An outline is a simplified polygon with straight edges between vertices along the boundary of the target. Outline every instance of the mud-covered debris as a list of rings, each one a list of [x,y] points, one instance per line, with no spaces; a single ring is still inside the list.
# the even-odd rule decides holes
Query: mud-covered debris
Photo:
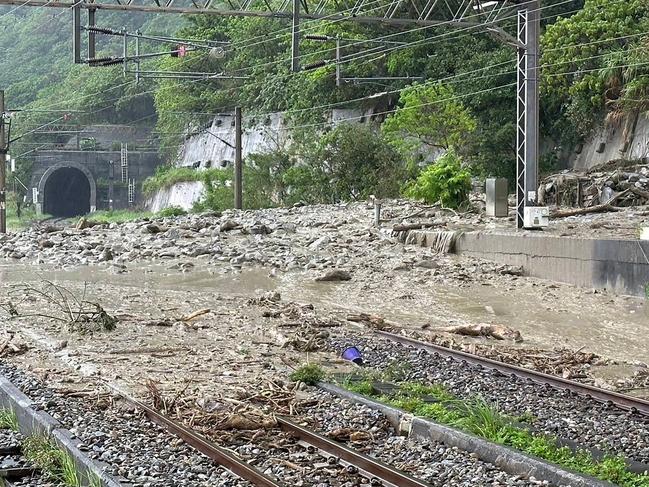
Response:
[[[233,220],[228,219],[221,223],[219,229],[221,232],[225,232],[240,228],[241,228],[241,225]]]
[[[323,275],[315,279],[315,281],[320,282],[329,282],[344,281],[348,281],[352,279],[351,273],[345,270],[336,269],[327,272]]]
[[[494,338],[498,340],[512,340],[516,342],[524,341],[520,332],[509,327],[502,325],[486,324],[471,324],[438,328],[434,329],[433,331],[476,337],[487,337]]]

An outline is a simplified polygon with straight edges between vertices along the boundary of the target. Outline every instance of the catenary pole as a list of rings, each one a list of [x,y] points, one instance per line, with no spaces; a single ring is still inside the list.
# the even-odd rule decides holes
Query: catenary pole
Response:
[[[234,203],[236,209],[243,209],[243,187],[242,179],[243,181],[242,142],[242,115],[240,107],[235,107],[235,155],[234,188]]]
[[[0,90],[0,233],[4,234],[7,230],[6,223],[6,156],[8,152],[8,142],[6,138],[5,115],[5,95],[4,90]]]

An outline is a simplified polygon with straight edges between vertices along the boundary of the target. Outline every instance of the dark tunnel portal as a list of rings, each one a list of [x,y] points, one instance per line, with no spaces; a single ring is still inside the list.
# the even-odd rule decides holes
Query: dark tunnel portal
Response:
[[[90,212],[90,196],[91,194],[90,183],[86,175],[78,169],[69,167],[64,167],[53,172],[49,177],[46,182],[44,190],[44,212],[56,217],[70,217],[83,215]]]

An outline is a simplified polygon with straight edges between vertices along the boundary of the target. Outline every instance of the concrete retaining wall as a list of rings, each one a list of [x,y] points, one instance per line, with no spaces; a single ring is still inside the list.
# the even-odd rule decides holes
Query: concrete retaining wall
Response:
[[[160,190],[146,201],[145,206],[149,211],[156,212],[168,207],[175,206],[183,208],[185,210],[190,211],[194,203],[200,200],[204,192],[203,183],[199,181],[197,182],[182,182]]]
[[[0,375],[0,408],[14,412],[17,418],[20,431],[26,436],[34,435],[47,437],[51,439],[62,449],[67,452],[74,461],[77,469],[81,474],[81,481],[83,486],[96,485],[97,479],[102,487],[129,487],[131,483],[120,483],[106,472],[106,465],[92,459],[78,448],[79,441],[55,419],[44,411],[38,410],[33,401],[13,385],[8,379]]]
[[[458,236],[455,245],[455,253],[480,258],[505,264],[522,266],[527,275],[592,288],[609,290],[621,294],[645,296],[645,288],[649,283],[649,241],[631,240],[595,239],[552,236],[540,232],[502,233],[468,232]],[[434,240],[436,232],[430,231],[414,231],[408,236],[408,240],[420,242],[423,246]]]

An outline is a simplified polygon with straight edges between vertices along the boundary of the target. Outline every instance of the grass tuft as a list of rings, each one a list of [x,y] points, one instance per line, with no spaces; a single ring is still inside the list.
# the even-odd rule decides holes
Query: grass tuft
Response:
[[[15,411],[11,410],[4,409],[0,409],[0,429],[9,429],[18,432],[19,428],[18,420]]]
[[[297,369],[290,375],[290,379],[295,382],[302,382],[308,385],[314,385],[318,382],[322,381],[325,376],[325,372],[319,365],[315,364],[305,364]]]
[[[45,475],[52,481],[61,483],[67,487],[82,487],[82,482],[73,459],[68,453],[58,447],[51,439],[40,436],[30,436],[23,441],[22,448],[24,456],[44,472]]]
[[[378,396],[369,378],[362,381],[345,380],[342,385],[349,390],[365,395],[418,416],[457,428],[496,443],[512,447],[523,452],[569,469],[607,481],[623,487],[649,487],[649,474],[642,475],[629,472],[625,457],[618,455],[608,455],[599,460],[594,459],[590,452],[584,450],[572,451],[569,447],[560,447],[556,437],[532,432],[516,425],[515,421],[533,423],[536,419],[530,412],[517,418],[512,418],[501,413],[496,405],[491,404],[481,397],[476,397],[465,401],[457,399],[443,387],[438,385],[425,385],[418,383],[401,383],[399,392],[389,396]],[[425,399],[431,396],[439,402],[430,402]]]
[[[122,210],[114,210],[110,211],[97,211],[86,215],[86,218],[95,222],[102,223],[122,223],[136,220],[152,216],[152,213],[144,211]]]

